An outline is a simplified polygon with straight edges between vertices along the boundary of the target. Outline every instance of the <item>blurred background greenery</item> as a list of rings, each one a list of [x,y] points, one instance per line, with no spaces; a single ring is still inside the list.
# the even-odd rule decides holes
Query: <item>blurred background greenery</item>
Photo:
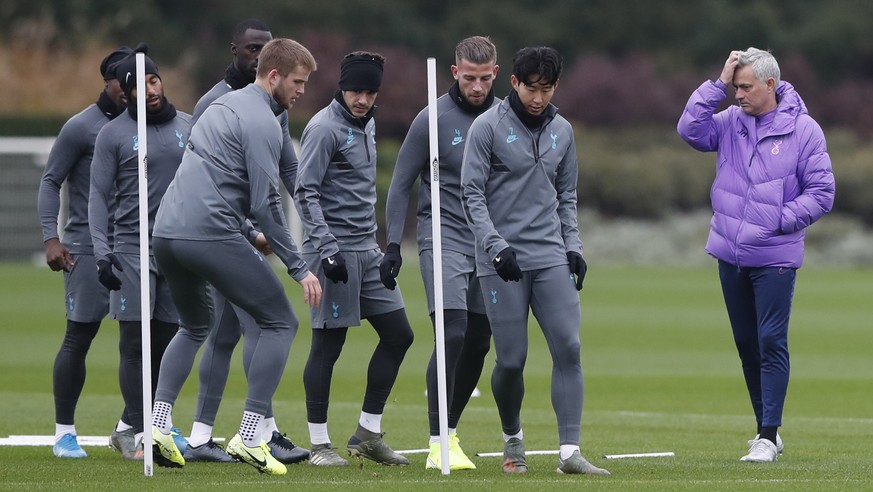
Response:
[[[102,0],[4,0],[0,6],[0,64],[6,68],[0,75],[0,136],[54,136],[66,119],[94,101],[102,88],[97,65],[105,54],[116,47],[146,41],[163,77],[167,97],[181,110],[191,112],[197,99],[221,77],[230,59],[229,44],[234,25],[251,16],[267,22],[275,36],[297,38],[313,52],[320,65],[291,114],[291,135],[297,138],[310,117],[333,97],[341,56],[355,49],[377,50],[387,56],[385,80],[378,100],[379,202],[376,209],[380,220],[397,150],[412,119],[426,103],[425,57],[438,57],[441,93],[449,87],[455,42],[473,34],[489,35],[496,43],[502,68],[494,88],[499,97],[507,93],[512,54],[525,45],[552,45],[561,51],[566,66],[554,102],[575,125],[581,166],[579,204],[588,214],[582,225],[585,244],[602,240],[588,237],[586,231],[597,230],[613,243],[639,242],[641,234],[690,232],[694,254],[701,257],[707,224],[708,194],[714,171],[714,155],[695,152],[678,139],[674,126],[690,93],[704,80],[717,78],[729,50],[754,46],[774,51],[785,79],[796,87],[827,136],[837,182],[835,212],[811,230],[811,248],[826,262],[872,265],[873,189],[873,111],[873,36],[873,3],[861,0],[699,0],[556,0],[465,0],[261,0],[257,2],[140,0],[133,2]],[[678,258],[674,240],[659,256]]]

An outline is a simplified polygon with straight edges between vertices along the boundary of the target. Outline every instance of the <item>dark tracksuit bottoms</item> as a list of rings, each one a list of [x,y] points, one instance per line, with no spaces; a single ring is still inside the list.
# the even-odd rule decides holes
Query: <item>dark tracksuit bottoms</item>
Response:
[[[197,351],[209,333],[212,300],[207,283],[212,284],[231,302],[241,307],[252,315],[260,328],[260,334],[253,352],[248,374],[248,390],[245,411],[266,415],[284,370],[292,342],[298,327],[298,321],[286,296],[284,287],[267,262],[243,237],[233,239],[208,241],[170,239],[155,237],[153,245],[157,260],[169,283],[181,320],[181,328],[168,347],[164,357],[156,400],[173,404],[191,370]]]
[[[725,302],[748,391],[759,427],[780,427],[788,384],[790,368],[788,345],[788,326],[797,269],[784,267],[739,267],[719,260],[719,273]]]
[[[444,326],[446,389],[448,411],[447,420],[449,429],[455,429],[474,389],[477,385],[483,369],[485,357],[490,348],[491,332],[488,319],[485,315],[458,309],[445,309],[444,314]],[[427,391],[430,436],[440,435],[439,423],[438,396],[437,391]],[[437,388],[437,369],[436,350],[433,350],[426,371],[427,388]],[[431,312],[431,322],[436,323]]]
[[[581,311],[579,297],[567,265],[523,272],[520,282],[505,282],[497,275],[481,276],[480,282],[493,337],[496,356],[496,364],[492,374],[492,388],[504,432],[510,435],[518,433],[521,428],[520,413],[524,392],[523,372],[528,350],[528,309],[531,309],[546,339],[552,359],[551,401],[557,417],[560,445],[579,445],[584,389],[580,350],[580,337]]]

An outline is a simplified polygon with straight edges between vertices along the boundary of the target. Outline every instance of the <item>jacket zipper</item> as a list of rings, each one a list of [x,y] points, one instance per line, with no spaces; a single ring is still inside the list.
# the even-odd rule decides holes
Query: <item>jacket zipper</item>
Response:
[[[539,140],[543,133],[545,129],[553,120],[555,116],[551,116],[545,121],[538,131],[536,135],[525,125],[522,122],[521,126],[525,128],[530,136],[532,141],[532,149],[535,163],[539,163],[540,156],[539,147]]]
[[[750,176],[747,180],[747,187],[744,200],[743,213],[740,224],[734,239],[734,249],[737,269],[740,270],[739,249],[740,249],[739,238],[742,229],[746,222],[745,217],[746,209],[748,205],[750,192],[751,192],[751,179]],[[757,147],[760,140],[757,140],[754,145],[752,153],[749,162],[748,167],[750,170],[757,152]]]
[[[363,134],[363,142],[364,144],[367,157],[367,162],[370,163],[370,157],[368,137],[366,130],[364,127]]]

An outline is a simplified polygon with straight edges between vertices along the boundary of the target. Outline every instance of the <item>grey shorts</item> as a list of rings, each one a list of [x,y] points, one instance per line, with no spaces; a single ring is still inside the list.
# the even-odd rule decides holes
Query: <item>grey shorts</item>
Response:
[[[323,289],[323,297],[320,305],[310,309],[313,328],[330,328],[359,326],[362,320],[371,316],[389,313],[405,307],[399,287],[392,291],[387,289],[381,282],[379,272],[382,254],[379,249],[364,251],[344,251],[340,253],[345,261],[349,276],[348,283],[335,283],[324,276],[319,253],[304,254],[304,258],[310,271],[318,277]]]
[[[457,252],[442,250],[442,271],[443,303],[444,309],[455,309],[464,310],[480,314],[485,314],[485,309],[479,281],[476,275],[475,258]],[[433,264],[433,250],[423,250],[419,257],[420,269],[426,293],[429,313],[434,313]]]
[[[110,313],[113,319],[121,321],[140,321],[141,317],[139,259],[139,255],[131,253],[114,253],[125,270],[119,271],[113,268],[113,272],[121,279],[122,284],[121,289],[110,293]],[[150,274],[150,319],[178,324],[179,319],[177,311],[171,297],[169,285],[163,275],[158,272],[154,256],[150,256],[149,262]]]
[[[99,282],[97,275],[94,254],[72,254],[74,263],[72,268],[64,273],[66,316],[70,321],[85,323],[100,322],[109,312],[109,290]]]

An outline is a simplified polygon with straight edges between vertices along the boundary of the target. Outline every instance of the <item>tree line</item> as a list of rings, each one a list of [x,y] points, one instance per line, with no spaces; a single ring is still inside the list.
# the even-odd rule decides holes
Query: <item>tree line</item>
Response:
[[[242,19],[255,17],[267,22],[275,36],[296,38],[312,51],[320,66],[310,79],[305,95],[291,111],[292,135],[299,135],[309,117],[329,102],[337,88],[340,58],[355,49],[380,51],[387,59],[377,116],[380,145],[380,199],[384,196],[397,148],[415,114],[426,104],[425,57],[438,58],[440,91],[448,90],[455,43],[473,34],[489,35],[498,47],[501,69],[494,87],[497,96],[506,96],[513,52],[526,45],[552,45],[564,56],[564,73],[554,101],[563,115],[577,124],[582,172],[580,187],[583,204],[610,216],[657,218],[670,211],[707,207],[712,158],[684,147],[672,130],[690,93],[703,81],[717,77],[729,51],[754,46],[771,50],[779,60],[784,78],[798,89],[810,111],[828,135],[838,182],[836,209],[873,224],[872,174],[869,167],[870,146],[863,143],[873,130],[873,35],[873,2],[862,0],[661,0],[504,0],[499,3],[483,0],[261,0],[257,2],[142,0],[134,2],[47,0],[4,0],[0,6],[0,36],[8,52],[18,53],[6,62],[9,70],[23,70],[34,62],[28,82],[9,88],[0,99],[0,113],[34,98],[43,100],[43,109],[13,116],[0,114],[0,133],[8,130],[55,135],[64,119],[80,109],[79,102],[60,112],[52,110],[72,93],[83,93],[86,102],[94,96],[96,66],[103,53],[119,45],[146,41],[165,78],[171,101],[189,113],[197,99],[225,74],[233,26]]]
[[[311,49],[321,65],[312,82],[312,94],[302,100],[302,115],[321,107],[335,90],[340,56],[354,49],[381,49],[388,57],[382,103],[392,109],[381,114],[382,131],[389,135],[400,134],[424,102],[424,59],[435,55],[444,67],[440,88],[449,86],[448,69],[456,41],[473,34],[490,35],[498,46],[503,73],[496,87],[499,94],[506,93],[512,53],[525,45],[550,45],[560,49],[565,61],[564,87],[556,101],[568,118],[588,124],[614,126],[674,123],[689,92],[704,79],[716,77],[728,51],[753,46],[772,50],[782,64],[783,78],[792,82],[802,94],[811,112],[824,125],[844,126],[866,135],[873,127],[873,116],[865,109],[873,97],[873,1],[860,0],[695,0],[620,0],[505,0],[498,3],[486,0],[262,0],[258,2],[142,0],[135,2],[44,0],[5,0],[0,8],[0,27],[12,43],[36,36],[47,49],[64,48],[74,51],[98,43],[110,46],[148,41],[157,60],[188,73],[194,94],[202,94],[220,77],[228,61],[231,32],[237,21],[254,16],[267,22],[275,35],[298,39]]]

